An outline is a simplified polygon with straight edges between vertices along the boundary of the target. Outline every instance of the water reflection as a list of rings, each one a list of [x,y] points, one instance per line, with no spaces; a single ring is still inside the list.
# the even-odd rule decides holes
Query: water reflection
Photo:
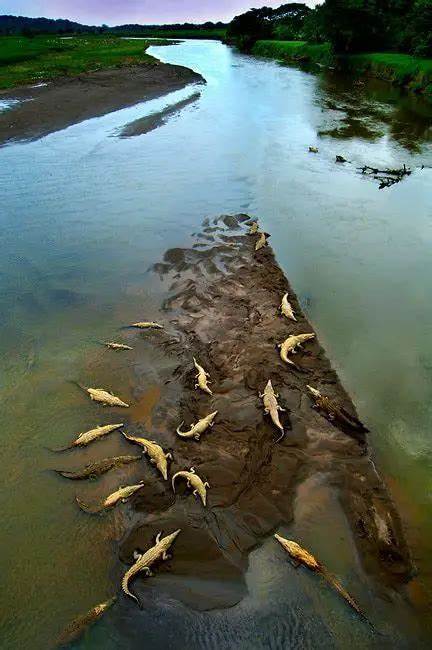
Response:
[[[332,72],[319,74],[318,83],[317,105],[323,109],[323,121],[317,127],[319,136],[343,139],[358,138],[373,142],[385,137],[390,137],[410,153],[421,153],[432,140],[432,104],[406,91],[393,87],[388,83],[372,79],[355,82],[348,76]]]

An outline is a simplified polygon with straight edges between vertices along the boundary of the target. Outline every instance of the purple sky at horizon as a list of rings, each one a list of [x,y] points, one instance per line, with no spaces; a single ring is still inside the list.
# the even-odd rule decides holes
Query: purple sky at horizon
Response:
[[[100,24],[105,23],[111,25],[130,23],[155,24],[186,22],[193,22],[200,23],[208,20],[229,22],[234,16],[253,7],[269,6],[276,7],[284,4],[284,0],[126,0],[2,0],[0,6],[0,13],[30,17],[65,18],[86,24]],[[323,0],[302,0],[312,8]]]

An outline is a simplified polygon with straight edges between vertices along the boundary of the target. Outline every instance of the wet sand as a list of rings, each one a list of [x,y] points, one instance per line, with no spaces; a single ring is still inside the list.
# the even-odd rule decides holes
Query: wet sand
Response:
[[[174,597],[199,610],[234,605],[246,592],[244,577],[250,552],[281,526],[290,524],[303,499],[309,498],[304,486],[316,480],[336,492],[351,528],[361,562],[367,573],[396,588],[411,578],[413,566],[395,506],[369,455],[365,433],[340,427],[313,409],[305,385],[311,384],[355,416],[355,408],[340,383],[317,339],[309,343],[295,357],[296,369],[281,361],[276,345],[291,333],[313,332],[269,245],[255,253],[256,236],[247,235],[247,214],[206,220],[191,249],[170,249],[154,270],[166,282],[169,294],[160,317],[167,331],[152,334],[150,340],[167,358],[160,396],[152,411],[151,422],[130,424],[127,432],[153,439],[174,455],[169,474],[194,467],[198,475],[210,483],[206,509],[179,480],[175,496],[169,481],[165,483],[155,469],[150,469],[151,478],[133,500],[129,531],[120,543],[120,558],[126,565],[132,562],[133,549],[148,549],[157,533],[183,529],[175,544],[173,560],[162,564],[158,570],[160,583]],[[280,415],[287,435],[277,444],[278,432],[264,412],[258,395],[270,378],[286,412]],[[184,420],[185,428],[216,409],[219,413],[214,426],[199,441],[179,439],[174,430]],[[213,396],[194,389],[195,371],[191,362],[194,355],[210,374]],[[281,297],[287,291],[298,320],[294,323],[278,314]],[[157,585],[138,577],[132,588],[146,602],[150,589]]]
[[[19,88],[1,93],[0,100],[17,100],[21,101],[10,109],[0,113],[0,145],[10,142],[25,140],[34,140],[84,120],[106,114],[165,94],[182,88],[190,83],[204,83],[204,79],[198,74],[186,67],[161,63],[156,61],[146,65],[97,71],[80,75],[76,77],[67,77],[53,81],[44,86]]]
[[[154,130],[167,123],[169,119],[177,115],[187,106],[196,102],[200,96],[200,92],[196,92],[190,97],[176,103],[160,111],[134,121],[126,125],[119,133],[119,137],[133,137],[145,134]]]

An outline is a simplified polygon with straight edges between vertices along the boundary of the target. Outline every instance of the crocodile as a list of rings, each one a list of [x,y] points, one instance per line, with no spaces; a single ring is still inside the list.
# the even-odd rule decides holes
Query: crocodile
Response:
[[[280,421],[279,416],[279,411],[284,412],[285,410],[278,404],[277,399],[280,396],[274,392],[272,385],[271,380],[269,379],[264,389],[264,393],[258,395],[263,399],[264,409],[264,414],[269,414],[273,422],[277,428],[281,431],[281,435],[276,442],[279,442],[283,438],[285,434],[284,429]]]
[[[89,444],[93,441],[102,437],[124,426],[123,422],[116,424],[111,424],[97,427],[93,429],[80,433],[76,439],[68,446],[57,449],[51,450],[57,452],[64,451],[80,446],[85,446]]]
[[[251,223],[248,234],[250,235],[257,234],[259,230],[259,227],[257,222],[255,221]]]
[[[311,570],[321,575],[344,599],[361,617],[367,620],[365,616],[356,602],[342,586],[334,576],[328,572],[326,568],[311,554],[297,543],[291,540],[286,539],[278,534],[274,534],[275,539],[279,542],[295,563],[296,568],[302,564]]]
[[[107,509],[115,506],[120,501],[123,503],[127,502],[128,498],[144,487],[144,483],[142,480],[139,484],[122,487],[121,486],[114,492],[107,496],[96,510],[91,509],[78,497],[75,498],[79,506],[82,510],[91,514],[95,514]]]
[[[197,380],[197,383],[195,383],[195,389],[199,388],[203,391],[211,395],[213,394],[211,390],[208,385],[210,383],[207,379],[211,376],[204,369],[201,365],[199,365],[194,356],[193,359],[194,365],[198,372],[196,376]]]
[[[74,480],[94,479],[106,473],[112,469],[140,460],[141,456],[124,455],[122,456],[107,458],[88,464],[80,471],[74,472],[66,470],[53,470],[62,476],[69,479]]]
[[[267,239],[266,234],[262,232],[256,242],[255,247],[255,251],[257,251],[264,247],[267,243]]]
[[[198,441],[200,440],[200,436],[210,427],[214,426],[214,420],[218,412],[219,411],[214,411],[205,417],[199,420],[196,424],[192,424],[189,431],[181,431],[181,428],[184,423],[184,421],[180,424],[176,431],[179,436],[183,438],[190,438],[194,437]]]
[[[125,594],[136,601],[140,605],[138,598],[129,590],[129,581],[140,572],[145,572],[149,578],[152,574],[150,567],[158,560],[166,561],[170,557],[167,552],[181,531],[181,528],[161,539],[161,532],[156,536],[155,545],[142,554],[135,551],[134,558],[136,561],[124,575],[122,582],[122,589]]]
[[[90,625],[99,619],[116,601],[116,597],[113,597],[108,600],[95,606],[87,613],[74,619],[63,631],[58,637],[56,641],[56,646],[66,646],[77,640],[85,631],[88,627]]]
[[[164,326],[156,322],[151,321],[147,322],[146,321],[142,322],[131,323],[130,327],[141,329],[162,329],[165,327]]]
[[[172,478],[172,485],[174,493],[175,491],[175,481],[177,477],[184,477],[187,481],[187,487],[190,488],[190,487],[194,488],[193,493],[194,496],[199,496],[204,506],[206,506],[206,488],[210,488],[209,482],[203,482],[201,478],[195,473],[195,470],[192,466],[189,471],[180,471],[175,474]]]
[[[320,391],[308,385],[307,386],[308,391],[314,403],[313,407],[324,412],[329,420],[333,423],[336,421],[350,428],[366,433],[369,431],[358,418],[352,415],[341,406],[338,405],[325,395],[322,395]]]
[[[122,430],[122,433],[126,439],[143,447],[144,451],[148,456],[152,465],[154,463],[166,481],[168,477],[168,468],[167,461],[168,459],[172,460],[173,458],[171,452],[165,453],[162,447],[155,442],[144,438],[130,436]]]
[[[110,342],[105,342],[104,345],[109,349],[120,351],[130,350],[134,349],[130,346],[125,344],[109,341]]]
[[[96,388],[80,387],[88,393],[92,401],[99,402],[105,406],[120,407],[129,408],[129,404],[126,403],[116,396],[102,388]]]
[[[280,307],[281,314],[285,316],[287,318],[294,321],[297,321],[292,307],[288,300],[288,293],[285,293],[282,299],[282,301]]]
[[[305,334],[291,335],[281,344],[277,344],[280,349],[280,355],[282,360],[287,363],[294,366],[296,365],[288,357],[288,353],[295,353],[297,347],[301,347],[302,343],[315,338],[315,333],[303,333]]]

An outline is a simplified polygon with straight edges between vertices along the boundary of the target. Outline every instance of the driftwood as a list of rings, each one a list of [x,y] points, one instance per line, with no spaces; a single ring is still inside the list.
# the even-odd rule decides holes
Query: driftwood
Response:
[[[406,176],[411,175],[412,171],[404,164],[402,168],[394,169],[381,169],[372,167],[366,165],[358,168],[361,172],[363,174],[371,176],[380,183],[379,188],[380,189],[386,188],[398,183]]]

